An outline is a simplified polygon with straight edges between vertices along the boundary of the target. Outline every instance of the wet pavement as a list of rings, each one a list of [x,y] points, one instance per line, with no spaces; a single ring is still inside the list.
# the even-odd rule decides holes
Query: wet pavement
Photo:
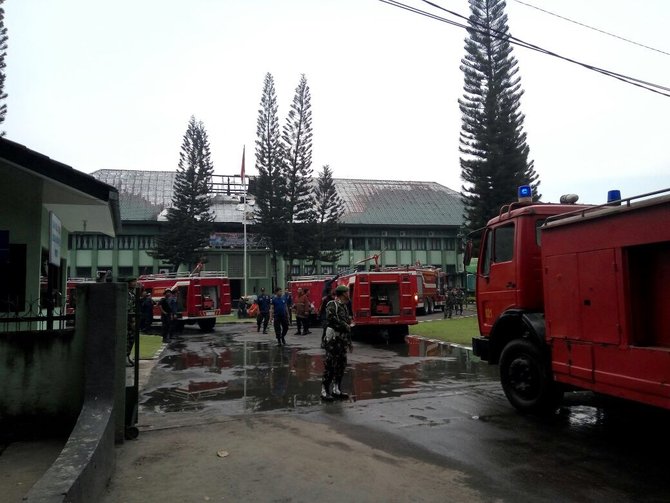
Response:
[[[336,434],[390,456],[394,463],[419,462],[425,467],[439,467],[455,477],[459,487],[476,491],[477,497],[467,501],[670,501],[670,487],[667,483],[670,413],[581,392],[567,394],[563,407],[552,417],[519,416],[504,397],[498,379],[498,368],[479,361],[470,351],[428,341],[410,340],[408,344],[388,344],[374,339],[354,341],[343,387],[352,394],[351,401],[321,404],[319,397],[323,358],[318,331],[306,336],[287,335],[288,346],[277,347],[274,337],[257,333],[254,324],[232,324],[217,327],[214,333],[187,332],[168,346],[157,363],[140,397],[140,437],[167,433],[178,439],[177,431],[194,432],[194,428],[225,428],[244,436],[245,449],[263,449],[268,440],[253,433],[274,416],[290,422],[299,438],[305,438],[305,424],[325,425]],[[403,481],[406,487],[427,482],[423,477]],[[307,491],[321,490],[317,481],[304,482]],[[438,493],[416,501],[445,501]],[[301,470],[316,461],[309,453]],[[327,439],[317,439],[316,446],[329,445]],[[237,432],[243,424],[251,425],[246,433]],[[291,501],[312,501],[303,494]],[[239,490],[256,491],[243,483]]]
[[[320,347],[320,330],[306,336],[287,335],[287,346],[277,346],[274,337],[257,333],[254,325],[235,324],[217,328],[215,332],[204,334],[189,332],[169,345],[163,353],[141,398],[140,412],[160,413],[214,409],[223,414],[290,409],[321,404],[319,395],[324,362],[323,351]],[[436,343],[411,346],[407,344],[386,344],[383,340],[372,339],[368,341],[355,341],[354,351],[348,355],[349,364],[342,387],[350,392],[352,401],[398,397],[425,391],[433,391],[458,382],[489,382],[497,379],[496,369],[480,362],[467,350]]]

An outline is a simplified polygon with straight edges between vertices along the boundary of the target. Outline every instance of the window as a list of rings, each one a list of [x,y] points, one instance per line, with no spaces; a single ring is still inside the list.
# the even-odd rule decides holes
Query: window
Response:
[[[26,302],[26,275],[27,253],[27,245],[10,243],[8,246],[7,260],[0,261],[0,275],[3,279],[0,283],[0,312],[24,311]]]
[[[249,268],[250,266],[250,276],[255,277],[263,277],[267,276],[267,264],[266,257],[263,255],[251,254]]]
[[[312,265],[304,265],[305,275],[315,275],[316,273],[316,266]]]
[[[411,250],[411,238],[399,238],[398,241],[400,250]]]
[[[455,250],[456,248],[456,239],[454,238],[447,238],[445,241],[446,246],[445,247],[446,250]]]
[[[121,280],[133,276],[133,267],[131,266],[120,266],[118,269],[118,279]]]
[[[91,278],[92,276],[92,272],[91,267],[76,267],[76,269],[75,276],[79,278]]]
[[[240,278],[244,277],[243,255],[228,255],[228,273],[229,277],[234,278]]]
[[[332,265],[321,265],[321,274],[326,275],[332,275],[334,269]]]
[[[338,265],[338,273],[341,274],[347,273],[350,269],[351,268],[347,265]]]
[[[133,247],[133,236],[118,236],[117,239],[117,243],[118,249],[132,249]]]
[[[381,238],[368,238],[368,249],[371,250],[381,250],[381,242],[382,242]]]
[[[413,238],[413,249],[418,250],[426,250],[426,239],[424,238]]]
[[[300,276],[301,274],[301,269],[300,265],[291,265],[290,269],[291,275],[292,276]]]
[[[429,242],[430,250],[441,250],[441,239],[439,238],[430,238]]]
[[[514,230],[514,223],[505,225],[486,232],[482,246],[484,247],[484,258],[480,266],[480,273],[484,275],[488,275],[490,270],[491,263],[497,263],[509,261],[513,258]]]
[[[495,252],[493,258],[493,262],[504,262],[512,260],[513,256],[514,242],[514,224],[497,227],[494,231],[494,248]]]
[[[365,238],[352,238],[352,249],[355,250],[365,250]]]
[[[152,236],[138,236],[138,246],[140,250],[150,250],[155,249],[155,244],[154,237]]]
[[[93,240],[94,236],[90,235],[76,235],[76,248],[80,250],[89,250],[93,249]]]
[[[447,264],[446,267],[446,271],[447,275],[455,275],[456,273],[456,265],[454,264]]]
[[[385,245],[384,248],[386,250],[395,250],[397,249],[397,245],[396,238],[388,238],[384,240]]]
[[[113,249],[113,238],[112,238],[108,236],[97,236],[97,246],[98,250],[104,250]]]

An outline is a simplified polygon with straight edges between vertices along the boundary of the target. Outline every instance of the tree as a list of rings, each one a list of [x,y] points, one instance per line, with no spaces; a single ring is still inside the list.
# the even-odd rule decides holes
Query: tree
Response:
[[[325,165],[317,178],[313,196],[316,206],[310,224],[311,228],[309,233],[313,245],[310,252],[310,257],[315,261],[334,262],[339,260],[342,252],[340,246],[341,232],[339,221],[344,212],[344,204],[336,189],[333,178],[333,173],[329,166]]]
[[[468,37],[465,41],[465,56],[460,67],[464,74],[464,96],[459,101],[462,118],[459,150],[463,155],[460,159],[461,177],[466,184],[462,186],[462,196],[465,207],[465,226],[471,230],[483,227],[492,216],[497,215],[501,206],[515,200],[517,187],[526,184],[531,184],[536,201],[540,196],[537,192],[540,183],[532,160],[528,161],[529,149],[523,129],[524,116],[520,111],[520,99],[523,94],[518,73],[517,62],[512,54],[504,0],[470,0],[471,14],[469,18]]]
[[[211,203],[211,178],[214,172],[210,151],[208,136],[203,123],[191,116],[183,139],[178,166],[173,188],[172,207],[168,208],[166,229],[157,238],[156,248],[153,255],[170,263],[176,268],[181,264],[185,264],[189,267],[197,261],[204,247],[208,244],[214,218],[210,211]]]
[[[311,236],[303,230],[304,224],[311,219],[314,209],[311,180],[312,142],[311,95],[304,73],[297,87],[287,118],[282,137],[285,156],[286,203],[287,221],[286,237],[281,250],[289,267],[288,275],[290,278],[290,266],[295,258],[305,257],[313,241]]]
[[[0,106],[0,124],[4,124],[7,111],[7,106],[5,102],[7,95],[4,91],[5,77],[6,79],[5,71],[6,65],[5,60],[8,40],[7,29],[4,24],[4,9],[2,6],[5,0],[0,0],[0,102],[3,102]],[[0,130],[0,137],[4,137],[6,133],[4,130]]]
[[[259,174],[256,184],[255,194],[256,198],[255,211],[255,219],[259,232],[267,238],[271,248],[273,272],[273,287],[277,283],[277,261],[278,251],[284,246],[287,224],[286,191],[286,183],[284,165],[285,156],[281,141],[277,111],[277,101],[274,80],[271,74],[267,73],[265,77],[257,123],[256,158],[256,168]]]

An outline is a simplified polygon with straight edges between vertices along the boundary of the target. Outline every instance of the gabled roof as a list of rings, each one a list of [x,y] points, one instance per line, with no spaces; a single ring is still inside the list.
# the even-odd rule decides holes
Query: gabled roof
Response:
[[[0,177],[4,180],[10,179],[12,170],[20,170],[43,182],[42,203],[48,210],[55,212],[67,230],[74,231],[87,230],[91,232],[99,232],[112,236],[119,232],[121,227],[121,219],[119,210],[117,189],[90,175],[86,174],[17,143],[0,137]]]
[[[417,226],[421,225],[436,226],[461,226],[463,218],[463,206],[459,193],[434,182],[345,179],[334,179],[339,196],[344,200],[346,211],[342,218],[342,223],[362,225],[370,225]]]
[[[345,179],[334,179],[336,190],[344,202],[345,212],[342,218],[343,223],[353,225],[424,226],[458,226],[462,225],[463,205],[458,192],[434,182]],[[175,171],[105,170],[92,173],[94,177],[119,189],[122,220],[156,220],[162,210],[171,206]],[[243,209],[238,196],[216,193],[212,207],[216,222],[242,223]],[[254,211],[250,204],[247,211]]]

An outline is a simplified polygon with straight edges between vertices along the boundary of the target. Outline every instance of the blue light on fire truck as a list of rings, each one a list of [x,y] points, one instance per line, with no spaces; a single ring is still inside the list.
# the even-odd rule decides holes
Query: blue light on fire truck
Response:
[[[521,202],[532,202],[532,191],[531,186],[527,185],[523,185],[518,187],[518,201]]]
[[[607,203],[610,204],[617,202],[619,202],[616,204],[620,204],[621,197],[621,193],[620,190],[609,190],[607,194]]]

